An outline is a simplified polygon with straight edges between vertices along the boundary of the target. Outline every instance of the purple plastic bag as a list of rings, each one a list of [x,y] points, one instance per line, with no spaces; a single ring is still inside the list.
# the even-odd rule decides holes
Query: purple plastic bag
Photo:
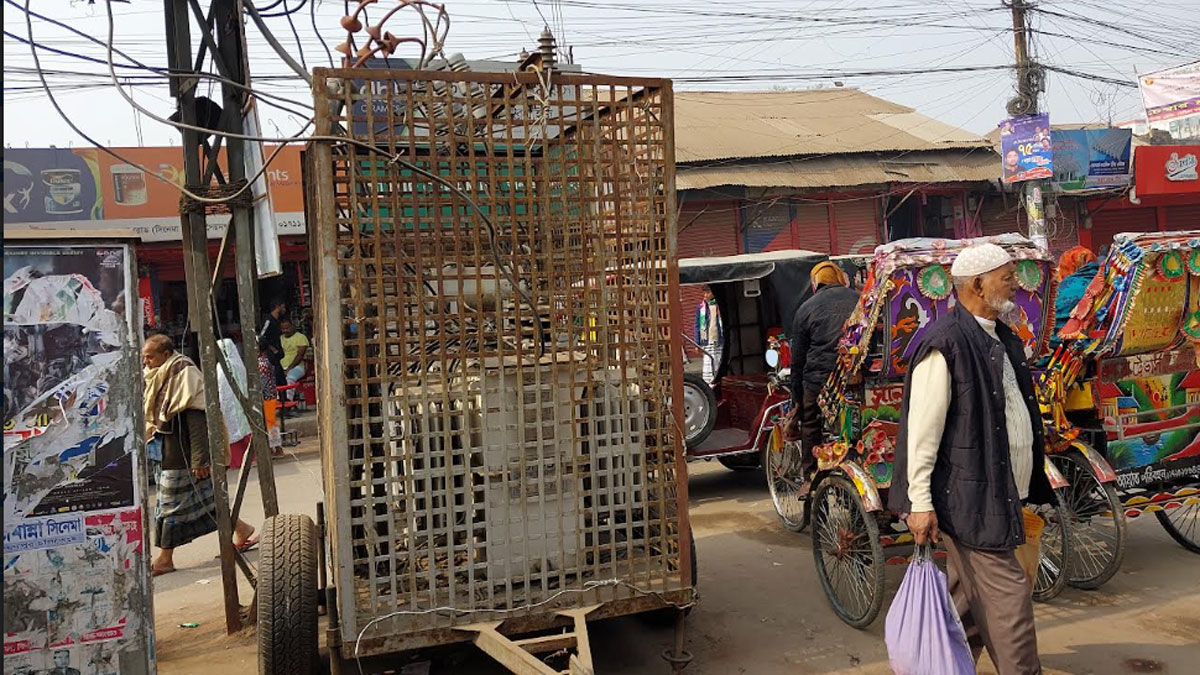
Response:
[[[892,670],[896,675],[972,675],[976,673],[974,661],[963,627],[949,595],[945,576],[928,555],[919,551],[914,558],[888,611],[885,624],[885,641]]]

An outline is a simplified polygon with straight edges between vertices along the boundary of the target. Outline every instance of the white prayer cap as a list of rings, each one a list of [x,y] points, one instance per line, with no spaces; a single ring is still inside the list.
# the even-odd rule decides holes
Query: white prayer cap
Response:
[[[951,267],[951,275],[955,277],[974,277],[994,270],[1013,261],[1012,256],[1000,246],[992,243],[983,243],[969,246],[965,248],[958,254]]]

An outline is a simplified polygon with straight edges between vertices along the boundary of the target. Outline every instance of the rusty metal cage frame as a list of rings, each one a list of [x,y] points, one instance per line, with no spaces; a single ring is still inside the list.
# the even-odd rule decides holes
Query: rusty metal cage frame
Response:
[[[681,420],[682,355],[673,337],[679,328],[675,232],[673,100],[671,81],[537,71],[499,74],[385,70],[316,69],[313,82],[318,136],[347,135],[348,143],[314,143],[306,152],[305,171],[319,357],[316,379],[329,544],[343,657],[364,656],[470,639],[462,626],[497,620],[506,634],[545,629],[568,621],[555,612],[595,606],[591,619],[686,605],[694,596]]]

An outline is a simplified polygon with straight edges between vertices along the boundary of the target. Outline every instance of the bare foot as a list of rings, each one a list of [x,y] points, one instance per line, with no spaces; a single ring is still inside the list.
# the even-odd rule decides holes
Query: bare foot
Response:
[[[155,577],[170,573],[175,572],[176,568],[171,564],[164,565],[152,564],[152,576]]]

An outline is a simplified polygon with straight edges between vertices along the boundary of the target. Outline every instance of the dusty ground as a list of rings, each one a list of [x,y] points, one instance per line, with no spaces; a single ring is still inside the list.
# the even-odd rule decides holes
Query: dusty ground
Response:
[[[687,675],[846,673],[888,674],[882,617],[867,631],[852,630],[838,621],[828,607],[815,575],[809,536],[787,533],[776,522],[760,478],[731,472],[714,463],[691,464],[691,513],[698,545],[701,603],[688,620],[688,648],[696,657]],[[1102,590],[1087,592],[1068,589],[1052,603],[1037,606],[1039,644],[1047,672],[1092,675],[1128,673],[1200,673],[1200,556],[1187,552],[1169,539],[1154,519],[1131,521],[1128,551],[1122,570]],[[177,552],[178,572],[155,580],[159,670],[164,675],[257,672],[253,631],[232,638],[224,636],[215,534]],[[671,644],[671,630],[653,627],[635,617],[595,623],[590,633],[598,674],[669,673],[659,654]],[[308,441],[276,466],[282,510],[313,514],[320,490],[314,442]],[[365,673],[398,672],[408,663],[410,673],[499,675],[506,672],[469,647],[363,664]],[[246,519],[254,524],[261,520],[256,484],[250,482]],[[898,583],[903,569],[890,569],[889,598]],[[184,622],[200,622],[199,628],[179,628]],[[985,659],[980,673],[994,673]]]

